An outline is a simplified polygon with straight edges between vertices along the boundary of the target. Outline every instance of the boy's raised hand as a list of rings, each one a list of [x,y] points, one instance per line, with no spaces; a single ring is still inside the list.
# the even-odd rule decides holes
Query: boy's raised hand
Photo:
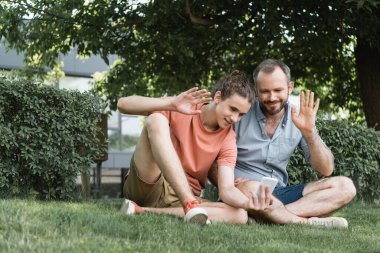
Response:
[[[212,99],[210,96],[211,93],[204,89],[200,90],[199,89],[198,87],[194,87],[184,92],[173,98],[172,102],[171,103],[175,111],[177,111],[184,114],[188,114],[190,115],[194,114],[198,114],[202,111],[196,109],[196,105],[210,102]]]

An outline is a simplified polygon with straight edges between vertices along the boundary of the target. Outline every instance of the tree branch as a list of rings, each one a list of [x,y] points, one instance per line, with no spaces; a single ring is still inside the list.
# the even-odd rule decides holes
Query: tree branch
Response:
[[[186,13],[189,17],[192,23],[206,26],[210,26],[214,24],[215,23],[209,20],[197,17],[194,16],[191,12],[190,7],[189,0],[185,0],[185,7]]]

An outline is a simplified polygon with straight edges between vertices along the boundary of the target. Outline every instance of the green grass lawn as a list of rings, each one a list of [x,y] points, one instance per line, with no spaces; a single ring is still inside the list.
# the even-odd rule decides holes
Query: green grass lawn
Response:
[[[118,212],[122,200],[92,200],[80,202],[41,202],[29,200],[0,200],[0,252],[173,252],[380,252],[380,207],[355,203],[341,210],[336,214],[348,218],[349,228],[345,230],[333,229],[320,229],[304,225],[241,225],[213,224],[209,226],[200,226],[193,224],[184,224],[182,220],[174,217],[149,214],[145,214],[134,216],[127,216]]]

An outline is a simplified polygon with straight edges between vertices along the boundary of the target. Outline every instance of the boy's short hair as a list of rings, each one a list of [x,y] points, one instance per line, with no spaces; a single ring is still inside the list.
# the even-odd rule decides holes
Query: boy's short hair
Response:
[[[230,97],[236,93],[237,94],[247,99],[248,101],[252,102],[255,97],[252,87],[251,83],[244,72],[235,70],[231,73],[221,78],[214,87],[212,93],[212,98],[214,97],[216,92],[220,90],[222,101]]]

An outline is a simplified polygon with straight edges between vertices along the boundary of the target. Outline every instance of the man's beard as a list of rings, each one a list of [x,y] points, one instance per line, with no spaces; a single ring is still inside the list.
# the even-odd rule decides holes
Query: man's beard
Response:
[[[264,114],[268,114],[272,116],[273,116],[281,112],[283,108],[287,105],[288,101],[288,98],[282,102],[279,109],[272,110],[268,110],[264,102],[259,101],[259,104],[261,109]]]

